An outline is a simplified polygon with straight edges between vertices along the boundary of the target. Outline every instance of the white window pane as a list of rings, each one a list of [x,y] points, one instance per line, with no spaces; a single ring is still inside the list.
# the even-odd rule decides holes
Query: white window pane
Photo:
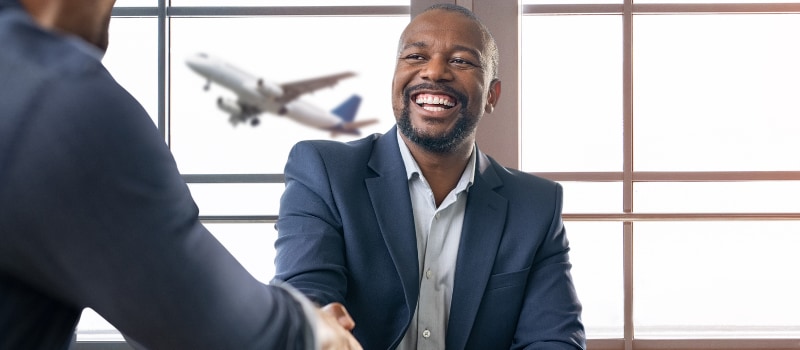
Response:
[[[107,342],[115,342],[124,341],[124,338],[117,329],[91,308],[85,308],[82,313],[78,325],[77,323],[75,338],[77,342],[96,342],[100,341]]]
[[[304,139],[332,139],[330,132],[302,125],[291,119],[270,114],[260,115],[261,123],[256,128],[246,124],[233,125],[228,122],[229,114],[216,107],[218,98],[234,99],[235,95],[223,87],[212,84],[209,91],[204,91],[205,79],[189,69],[185,62],[188,57],[203,52],[222,58],[231,64],[269,82],[279,83],[290,82],[347,71],[354,71],[357,76],[340,81],[336,86],[305,95],[300,98],[325,110],[331,110],[355,93],[363,98],[355,120],[378,119],[378,123],[361,128],[362,135],[388,131],[394,123],[390,97],[390,89],[399,35],[409,19],[404,16],[392,17],[288,17],[230,18],[178,18],[171,21],[171,65],[170,104],[171,147],[182,173],[282,173],[289,150],[297,142]],[[340,135],[332,138],[342,141],[348,141],[362,136]],[[308,30],[309,26],[326,30]]]
[[[114,7],[153,7],[158,6],[158,0],[116,0]]]
[[[521,169],[525,171],[622,171],[622,113],[621,16],[523,16],[521,26],[521,96],[520,145]]]
[[[280,197],[285,189],[284,183],[270,184],[232,184],[216,183],[212,184],[202,183],[188,184],[193,197],[199,209],[200,215],[278,215]]]
[[[570,244],[570,260],[573,266],[572,273],[577,293],[583,307],[582,318],[586,331],[587,338],[622,338],[624,317],[623,296],[622,233],[622,224],[613,222],[582,222],[570,221],[565,223],[567,234]]]
[[[225,1],[221,0],[171,0],[172,6],[374,6],[403,5],[408,6],[410,2],[409,0],[313,0],[229,0]]]
[[[674,3],[678,4],[683,3],[691,4],[698,3],[710,3],[706,0],[633,0],[634,4],[653,3]],[[712,3],[789,3],[796,2],[796,0],[716,0]]]
[[[685,171],[800,170],[800,101],[800,48],[796,35],[800,30],[800,15],[792,14],[774,15],[738,15],[635,16],[634,23],[634,164],[636,170]]]
[[[111,20],[109,32],[109,47],[102,61],[112,75],[127,91],[131,93],[144,108],[156,124],[158,119],[158,42],[158,26],[156,18],[123,18],[115,17]]]
[[[559,183],[563,186],[564,192],[563,213],[618,213],[622,211],[622,182],[582,182],[560,181]]]
[[[232,224],[214,223],[208,223],[204,225],[236,258],[253,276],[260,281],[267,283],[275,276],[274,258],[275,254],[274,242],[277,238],[277,232],[274,227],[274,223],[249,223],[245,224],[237,223]]]
[[[568,0],[523,0],[522,3],[524,5],[532,4],[530,5],[545,4],[621,4],[624,2],[621,0]]]
[[[797,212],[800,208],[800,181],[758,181],[754,182],[685,182],[673,183],[634,183],[635,211],[640,212],[718,213],[730,212],[735,213],[768,213],[772,212],[785,213]]]
[[[800,221],[768,222],[643,222],[634,224],[634,325],[637,338],[795,338],[800,336],[800,305],[797,298],[800,293],[800,274],[796,273],[800,260],[797,250],[800,245]]]

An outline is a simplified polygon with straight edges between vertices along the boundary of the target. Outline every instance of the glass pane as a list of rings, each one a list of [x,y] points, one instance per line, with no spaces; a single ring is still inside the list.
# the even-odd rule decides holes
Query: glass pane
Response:
[[[95,342],[99,341],[108,342],[117,342],[124,341],[124,338],[117,329],[91,308],[85,308],[82,313],[76,328],[76,341],[81,342]]]
[[[564,194],[563,213],[617,213],[622,211],[622,182],[581,182],[559,181],[564,189]]]
[[[623,304],[622,224],[611,222],[579,222],[571,221],[565,223],[567,234],[570,244],[570,260],[573,265],[572,273],[578,296],[583,306],[582,320],[586,329],[586,338],[623,338],[624,309]]]
[[[687,171],[786,170],[800,170],[800,117],[800,47],[797,43],[796,33],[800,33],[800,14],[764,15],[737,14],[733,15],[639,15],[634,18],[634,165],[636,170]]]
[[[521,98],[520,143],[521,169],[525,171],[622,171],[622,113],[621,16],[523,16],[521,26]]]
[[[277,184],[188,184],[192,194],[199,208],[200,215],[278,215],[279,201],[285,187],[283,183]]]
[[[103,59],[103,63],[115,79],[139,101],[156,124],[158,119],[158,24],[156,18],[127,18],[113,17],[110,24],[109,35],[109,47]]]
[[[789,3],[796,2],[796,0],[716,0],[712,2],[715,3],[775,3]],[[653,3],[685,3],[689,4],[700,3],[710,3],[706,0],[633,0],[634,4]]]
[[[172,6],[377,6],[400,5],[409,6],[410,0],[337,0],[333,1],[329,0],[271,0],[267,1],[261,0],[230,0],[226,1],[218,0],[171,0]]]
[[[726,182],[716,183],[712,182],[646,183],[634,183],[635,211],[640,212],[720,213],[728,212],[733,213],[751,212],[756,213],[787,213],[800,211],[800,181],[761,181],[757,182]]]
[[[800,334],[800,303],[796,302],[800,291],[800,275],[796,271],[800,261],[797,249],[800,245],[800,221],[768,222],[741,222],[646,222],[634,223],[634,325],[637,338],[797,338]]]
[[[260,116],[260,125],[253,127],[246,123],[234,125],[228,122],[229,114],[217,106],[218,97],[234,101],[235,93],[213,83],[208,91],[204,91],[205,79],[188,68],[186,59],[201,52],[215,56],[246,72],[276,84],[301,80],[348,71],[356,72],[357,76],[342,80],[335,86],[304,95],[299,98],[324,110],[331,110],[355,93],[363,98],[355,120],[377,119],[377,123],[361,128],[361,135],[387,131],[395,124],[389,97],[398,38],[409,18],[403,17],[267,17],[245,18],[178,18],[171,21],[171,147],[182,173],[282,173],[289,150],[298,141],[305,139],[334,139],[346,142],[362,136],[339,134],[333,138],[331,132],[303,125],[292,119],[265,113]],[[309,26],[326,30],[309,31]]]
[[[114,7],[154,7],[158,6],[158,0],[116,0]]]
[[[621,0],[610,0],[606,1],[602,0],[523,0],[522,3],[523,5],[552,4],[621,4],[624,2]]]
[[[277,238],[277,232],[274,227],[274,223],[267,223],[227,224],[217,223],[204,225],[237,259],[255,278],[267,284],[274,276],[275,272],[274,263],[275,253],[274,242]]]

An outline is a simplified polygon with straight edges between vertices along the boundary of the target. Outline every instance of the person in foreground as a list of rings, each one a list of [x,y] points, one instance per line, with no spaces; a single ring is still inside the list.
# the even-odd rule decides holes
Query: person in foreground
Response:
[[[492,35],[470,11],[454,5],[435,5],[414,18],[401,35],[392,88],[392,102],[397,125],[387,132],[346,143],[330,141],[302,141],[295,145],[285,167],[286,185],[276,226],[276,277],[286,281],[321,305],[334,303],[348,310],[356,325],[352,332],[365,349],[583,349],[586,343],[580,315],[582,310],[570,276],[569,247],[561,217],[562,190],[559,184],[502,166],[477,148],[475,138],[478,120],[494,111],[502,86],[497,76],[498,52]]]
[[[259,283],[198,221],[198,211],[168,149],[146,112],[107,72],[99,61],[107,45],[108,27],[114,0],[0,0],[0,171],[0,349],[68,349],[82,310],[89,306],[115,326],[139,348],[166,349],[361,349],[344,325],[352,328],[352,320],[333,305],[326,308],[340,311],[338,319],[319,309],[292,287]]]

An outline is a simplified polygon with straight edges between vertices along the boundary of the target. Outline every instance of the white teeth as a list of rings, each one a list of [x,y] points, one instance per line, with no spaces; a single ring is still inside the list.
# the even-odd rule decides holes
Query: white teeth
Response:
[[[436,112],[445,110],[445,108],[441,107],[423,106],[423,109],[430,111]]]
[[[436,97],[428,95],[418,95],[415,101],[418,104],[441,105],[449,107],[454,107],[455,103],[447,99],[436,96]],[[431,107],[431,109],[425,108],[431,110],[443,110],[444,108]]]

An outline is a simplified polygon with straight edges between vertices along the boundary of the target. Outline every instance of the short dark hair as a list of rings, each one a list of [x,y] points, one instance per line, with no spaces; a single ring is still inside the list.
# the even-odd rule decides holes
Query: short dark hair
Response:
[[[490,31],[480,19],[470,10],[462,6],[449,3],[440,3],[432,5],[424,10],[422,13],[434,10],[441,10],[458,13],[471,20],[475,21],[478,25],[484,37],[484,41],[486,45],[485,49],[488,54],[490,67],[489,67],[492,78],[498,78],[499,52],[496,41]]]

